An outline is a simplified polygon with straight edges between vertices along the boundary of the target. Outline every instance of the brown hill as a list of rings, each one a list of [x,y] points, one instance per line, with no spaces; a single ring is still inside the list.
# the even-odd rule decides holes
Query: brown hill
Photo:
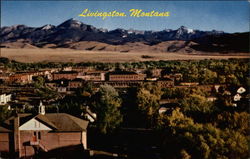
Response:
[[[162,52],[176,52],[189,53],[194,52],[196,51],[190,47],[196,45],[199,45],[193,42],[179,41],[174,40],[176,41],[167,41],[163,42],[153,45],[149,45],[142,42],[133,42],[135,43],[129,42],[122,45],[114,45],[93,41],[84,41],[72,43],[68,43],[63,45],[56,46],[52,44],[48,47],[50,45],[46,45],[46,48],[67,48],[79,50],[98,51],[107,51],[126,52],[155,52],[153,53]]]
[[[37,47],[23,40],[19,40],[14,42],[9,42],[1,43],[0,47],[3,48],[25,48],[30,49],[28,48],[32,49],[37,48]]]

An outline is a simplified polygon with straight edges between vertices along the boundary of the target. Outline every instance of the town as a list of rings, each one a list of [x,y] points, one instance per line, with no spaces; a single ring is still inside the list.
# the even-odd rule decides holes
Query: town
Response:
[[[228,156],[240,156],[244,157],[248,155],[246,138],[249,127],[246,125],[249,117],[248,102],[250,97],[248,92],[249,84],[249,67],[246,59],[183,61],[169,61],[126,63],[81,63],[77,64],[69,63],[21,63],[4,58],[0,59],[0,107],[1,111],[0,118],[0,156],[4,158],[28,158],[34,156],[43,158],[71,158],[74,151],[75,158],[82,156],[96,158],[100,156],[108,156],[108,158],[174,158],[173,154],[180,154],[179,158],[184,158],[188,156],[194,156],[194,158],[206,158]],[[212,140],[228,143],[232,140],[240,140],[239,145],[229,147],[222,145],[213,150]],[[188,141],[194,145],[205,144],[208,148],[190,150]],[[181,137],[175,135],[174,131],[179,131],[184,145],[179,145],[176,141]],[[204,129],[211,133],[210,138],[203,134]],[[201,135],[201,139],[196,139],[192,133]],[[227,154],[221,149],[228,149]],[[241,151],[235,148],[240,145]],[[212,134],[213,130],[219,134]],[[196,129],[191,131],[190,126]],[[184,133],[186,130],[190,136]]]

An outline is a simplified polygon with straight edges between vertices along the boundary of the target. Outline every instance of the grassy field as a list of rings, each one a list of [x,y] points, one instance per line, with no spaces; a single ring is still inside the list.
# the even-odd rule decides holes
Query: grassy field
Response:
[[[1,56],[4,57],[21,62],[124,62],[147,61],[170,60],[190,60],[213,59],[217,59],[240,58],[249,58],[249,54],[218,54],[214,53],[206,54],[198,54],[176,53],[163,53],[141,52],[118,52],[96,51],[85,51],[69,49],[26,49],[28,48],[22,49],[17,49],[1,48]]]

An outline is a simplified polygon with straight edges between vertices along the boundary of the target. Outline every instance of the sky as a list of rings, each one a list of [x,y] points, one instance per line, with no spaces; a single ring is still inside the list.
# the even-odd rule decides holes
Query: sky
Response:
[[[73,18],[83,22],[83,23],[92,25],[98,28],[104,28],[110,30],[118,28],[142,30],[152,30],[157,31],[165,29],[176,29],[181,26],[185,26],[192,29],[207,30],[217,30],[231,33],[234,32],[244,32],[249,31],[249,1],[19,1],[5,1],[7,0],[1,2],[1,26],[9,26],[18,24],[22,24],[33,27],[39,27],[47,24],[58,25],[68,19]],[[141,9],[146,12],[148,12],[153,10],[161,12],[170,12],[170,17],[146,17],[136,18],[128,16],[124,17],[108,17],[104,20],[99,17],[83,17],[77,16],[86,8],[92,11],[110,12],[115,10],[119,12],[124,12],[129,15],[129,9]]]

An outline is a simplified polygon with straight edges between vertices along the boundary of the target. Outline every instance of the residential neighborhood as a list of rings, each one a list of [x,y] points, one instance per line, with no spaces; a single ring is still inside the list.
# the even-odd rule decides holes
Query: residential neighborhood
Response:
[[[235,111],[233,119],[240,115],[241,121],[248,117],[245,113],[248,108],[249,95],[247,84],[244,77],[238,76],[230,79],[234,75],[246,74],[245,66],[241,66],[241,61],[221,61],[211,60],[209,65],[204,61],[198,62],[194,61],[174,63],[165,62],[165,67],[156,62],[156,67],[136,68],[116,66],[111,63],[101,69],[96,63],[90,66],[81,66],[65,64],[67,66],[50,67],[35,69],[30,68],[21,70],[7,66],[12,64],[23,65],[22,63],[8,62],[2,62],[1,72],[0,97],[1,118],[0,135],[0,154],[2,158],[69,158],[70,154],[74,153],[76,157],[95,158],[102,156],[109,158],[134,158],[138,157],[145,158],[163,158],[167,154],[163,151],[170,143],[161,139],[170,137],[162,132],[171,127],[170,121],[179,115],[184,120],[196,120],[195,124],[209,122],[223,126],[224,118],[228,118],[229,114],[223,114],[228,111]],[[236,65],[240,68],[234,72],[220,72],[213,66],[225,63],[219,67],[226,67],[231,64]],[[167,128],[164,123],[169,123]],[[213,114],[216,118],[210,118]],[[243,127],[242,131],[248,129]],[[208,67],[202,70],[204,66]]]

